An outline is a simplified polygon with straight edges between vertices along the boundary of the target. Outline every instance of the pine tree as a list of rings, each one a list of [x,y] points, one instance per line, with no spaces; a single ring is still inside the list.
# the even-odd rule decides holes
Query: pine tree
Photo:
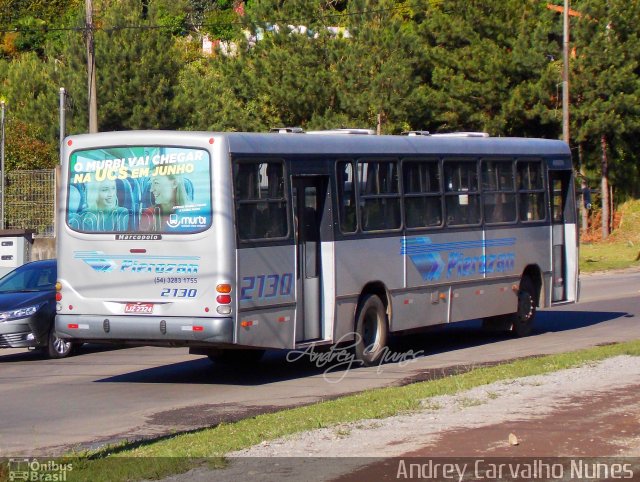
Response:
[[[640,130],[640,87],[637,19],[640,18],[640,7],[637,3],[620,0],[583,0],[577,7],[583,15],[574,29],[574,43],[578,52],[573,64],[572,87],[573,91],[572,114],[572,128],[576,141],[584,145],[591,155],[587,158],[593,170],[599,157],[602,210],[602,239],[607,238],[611,230],[610,219],[610,172],[617,171],[620,177],[627,176],[626,167],[620,163],[625,159],[617,156],[623,146],[628,145],[629,139],[635,139]]]

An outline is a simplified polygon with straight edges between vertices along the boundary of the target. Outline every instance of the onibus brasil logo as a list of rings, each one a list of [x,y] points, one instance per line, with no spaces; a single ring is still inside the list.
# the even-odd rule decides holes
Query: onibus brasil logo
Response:
[[[54,460],[40,461],[37,459],[24,459],[10,458],[8,462],[9,481],[28,481],[51,482],[64,482],[68,480],[68,473],[73,470],[73,464],[69,463],[64,463]]]

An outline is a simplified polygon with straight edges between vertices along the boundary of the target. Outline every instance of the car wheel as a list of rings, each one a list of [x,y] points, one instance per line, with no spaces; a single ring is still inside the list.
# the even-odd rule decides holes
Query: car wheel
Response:
[[[70,341],[58,337],[54,330],[52,329],[49,334],[48,340],[47,351],[48,356],[51,358],[57,359],[66,357],[72,354],[74,348],[74,344]]]

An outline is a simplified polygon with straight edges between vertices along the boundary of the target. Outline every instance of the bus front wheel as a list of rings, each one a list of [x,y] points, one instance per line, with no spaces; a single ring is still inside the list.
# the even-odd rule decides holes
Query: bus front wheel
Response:
[[[512,332],[517,337],[524,337],[530,335],[536,314],[536,299],[534,285],[530,278],[526,277],[522,279],[518,292],[518,299],[517,312],[512,315]]]
[[[377,295],[370,294],[365,296],[362,300],[356,315],[355,352],[357,358],[363,365],[368,366],[374,365],[380,361],[384,353],[387,344],[388,332],[387,316],[384,304]]]

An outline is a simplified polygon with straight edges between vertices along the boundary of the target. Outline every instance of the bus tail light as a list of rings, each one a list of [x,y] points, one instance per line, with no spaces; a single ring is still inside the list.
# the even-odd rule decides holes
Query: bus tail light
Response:
[[[59,282],[61,281],[57,281],[55,285],[55,289],[56,291],[55,296],[55,300],[58,302],[62,300],[62,293],[61,295],[62,284]]]
[[[232,302],[231,293],[232,289],[231,285],[227,283],[221,283],[216,286],[216,291],[218,294],[216,297],[216,302],[220,305],[216,309],[216,313],[223,315],[227,315],[231,314],[231,307],[229,306]]]
[[[231,296],[229,295],[219,295],[216,297],[216,301],[220,304],[230,304],[231,302]]]

